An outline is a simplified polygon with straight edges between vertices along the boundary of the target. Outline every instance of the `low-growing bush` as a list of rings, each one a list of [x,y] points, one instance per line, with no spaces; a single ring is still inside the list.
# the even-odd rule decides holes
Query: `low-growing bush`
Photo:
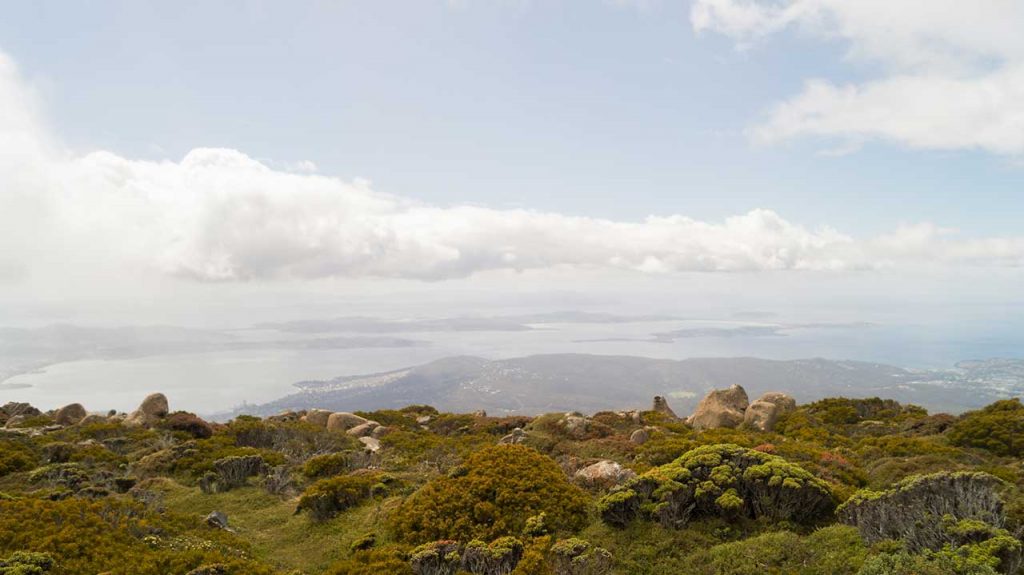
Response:
[[[587,523],[587,497],[582,490],[572,484],[553,460],[529,448],[518,445],[489,446],[472,455],[448,476],[436,478],[407,498],[391,517],[395,534],[412,543],[441,540],[493,539],[522,533],[528,519],[545,512],[545,523],[553,530],[577,530]]]
[[[363,472],[323,479],[312,484],[302,493],[296,512],[308,512],[312,519],[319,521],[328,520],[343,511],[371,498],[386,495],[390,489],[396,485],[396,480],[388,474],[371,472]]]
[[[829,515],[836,504],[827,484],[804,469],[780,457],[730,444],[699,447],[688,452],[671,463],[653,469],[616,488],[599,502],[599,511],[606,522],[615,526],[623,526],[639,516],[655,520],[667,527],[682,527],[693,517],[760,518],[776,521],[813,522]]]

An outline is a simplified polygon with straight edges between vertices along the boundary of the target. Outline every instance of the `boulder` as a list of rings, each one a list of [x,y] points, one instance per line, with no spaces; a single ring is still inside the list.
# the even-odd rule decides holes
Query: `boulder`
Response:
[[[213,511],[205,517],[204,521],[208,525],[215,528],[230,531],[227,515],[219,511]]]
[[[79,425],[88,425],[100,423],[105,423],[109,420],[106,416],[95,414],[89,414],[79,421]]]
[[[487,412],[484,410],[477,410],[473,412],[473,416],[477,418],[483,418],[487,417]]]
[[[337,412],[332,414],[328,417],[326,429],[333,431],[345,431],[365,423],[369,420],[354,414],[346,412]]]
[[[576,481],[590,487],[610,487],[621,483],[636,476],[636,474],[631,470],[623,468],[619,463],[609,460],[602,460],[580,469],[575,473],[574,478]]]
[[[663,414],[672,420],[678,420],[679,418],[669,406],[665,397],[659,396],[655,396],[653,400],[652,411]]]
[[[780,392],[767,392],[760,397],[757,401],[772,403],[778,408],[778,416],[780,416],[795,411],[797,406],[795,399],[787,394]]]
[[[417,424],[421,425],[425,425],[432,421],[433,417],[430,415],[423,415],[416,417]]]
[[[360,437],[359,441],[363,443],[365,448],[367,452],[375,453],[379,451],[381,447],[380,441],[373,437]]]
[[[324,409],[310,409],[304,417],[304,420],[312,425],[322,428],[327,428],[328,420],[332,412]]]
[[[566,414],[560,421],[561,425],[568,435],[575,437],[581,437],[586,434],[590,426],[589,419],[578,412],[571,412]]]
[[[641,428],[643,429],[638,429],[632,432],[630,436],[629,441],[633,444],[637,445],[641,445],[645,443],[649,440],[650,436],[648,430]]]
[[[54,419],[57,424],[67,426],[77,424],[88,415],[84,407],[79,403],[72,403],[58,409],[54,415]]]
[[[385,436],[391,431],[389,427],[385,426],[378,426],[373,429],[370,436],[379,439]]]
[[[156,423],[169,413],[169,408],[168,401],[165,395],[161,393],[155,393],[146,397],[140,405],[138,409],[131,414],[125,419],[125,423],[129,425],[143,426],[147,427]]]
[[[525,438],[525,433],[522,428],[516,428],[513,429],[510,433],[501,438],[498,443],[507,445],[518,444],[522,442]]]
[[[697,430],[725,427],[734,429],[744,421],[744,414],[749,402],[747,394],[741,386],[734,385],[724,390],[712,390],[703,398],[692,415],[687,419],[687,423]]]
[[[374,421],[368,421],[351,428],[346,431],[347,434],[358,438],[371,436],[373,431],[381,425]]]
[[[779,414],[780,409],[777,404],[761,400],[757,400],[749,405],[744,414],[743,424],[750,428],[765,432],[773,431]]]
[[[282,411],[277,414],[267,417],[266,420],[271,422],[282,423],[287,423],[299,421],[306,414],[303,412],[297,412],[289,409]]]

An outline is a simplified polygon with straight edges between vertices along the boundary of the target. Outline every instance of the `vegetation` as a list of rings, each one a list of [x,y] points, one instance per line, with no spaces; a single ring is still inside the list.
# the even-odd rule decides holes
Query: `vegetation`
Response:
[[[379,452],[370,453],[353,437],[304,423],[297,415],[266,418],[241,417],[225,424],[210,424],[189,413],[172,413],[150,428],[125,426],[115,419],[59,428],[48,413],[22,427],[0,431],[0,575],[87,574],[467,575],[758,574],[836,575],[1023,574],[1020,534],[1024,529],[1024,470],[1019,463],[1024,405],[1012,399],[960,416],[935,414],[887,400],[834,398],[807,404],[781,417],[772,433],[737,428],[699,431],[655,413],[549,414],[535,418],[448,414],[423,406],[359,414],[386,427]],[[601,459],[611,459],[636,475],[578,486],[575,472]],[[227,530],[205,522],[212,510],[227,516]],[[639,428],[649,437],[643,443],[629,440]],[[505,444],[498,443],[517,428],[524,431]]]

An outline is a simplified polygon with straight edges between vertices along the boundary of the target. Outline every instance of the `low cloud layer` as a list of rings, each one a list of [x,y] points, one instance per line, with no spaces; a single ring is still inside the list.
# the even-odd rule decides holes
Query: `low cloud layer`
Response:
[[[772,107],[766,121],[750,130],[755,141],[769,143],[799,137],[825,137],[845,140],[844,149],[870,139],[891,141],[914,148],[944,150],[975,149],[1008,156],[1024,155],[1024,36],[1019,31],[1024,18],[1024,3],[1012,0],[966,3],[949,0],[782,0],[696,0],[690,18],[696,32],[713,31],[732,37],[742,49],[754,48],[769,35],[792,29],[812,39],[839,43],[847,48],[847,59],[869,71],[864,81],[840,84],[823,79],[808,79],[801,93]]]
[[[789,222],[770,210],[758,209],[717,222],[699,221],[679,215],[653,216],[635,223],[522,210],[501,210],[464,206],[442,207],[381,193],[365,182],[273,169],[233,149],[195,149],[178,162],[133,160],[107,152],[74,154],[61,150],[39,120],[34,97],[10,60],[0,55],[0,239],[5,247],[0,257],[0,282],[21,280],[43,267],[57,271],[83,265],[115,275],[121,270],[148,270],[162,275],[212,282],[339,277],[374,277],[443,280],[493,270],[540,270],[558,268],[612,269],[659,275],[688,271],[727,272],[770,270],[869,270],[914,265],[984,265],[1017,266],[1024,262],[1024,237],[965,239],[931,224],[908,226],[875,238],[855,238],[825,226],[811,229]]]

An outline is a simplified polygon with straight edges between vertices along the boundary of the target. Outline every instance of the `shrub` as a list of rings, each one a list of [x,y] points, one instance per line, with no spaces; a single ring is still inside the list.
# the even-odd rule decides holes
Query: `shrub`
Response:
[[[450,575],[467,572],[473,575],[509,575],[516,567],[523,555],[524,547],[520,541],[512,537],[502,537],[489,544],[476,540],[464,545],[454,541],[444,540],[424,544],[413,550],[410,559],[411,570],[417,575]]]
[[[269,468],[265,460],[257,455],[249,455],[245,456],[231,456],[214,461],[214,472],[208,474],[200,480],[200,487],[205,493],[224,492],[245,485],[249,477],[260,475],[267,473]]]
[[[302,469],[302,474],[309,478],[320,478],[336,475],[350,471],[354,466],[354,454],[349,452],[338,452],[315,456],[306,461]]]
[[[1024,407],[1018,398],[998,401],[980,410],[966,413],[947,430],[947,437],[952,444],[959,446],[981,448],[997,455],[1018,457],[1024,454]]]
[[[308,512],[314,520],[323,521],[374,496],[384,495],[395,482],[394,478],[389,475],[381,473],[354,473],[354,474],[329,478],[318,481],[311,485],[302,493],[296,512]]]
[[[16,552],[4,559],[0,560],[0,575],[42,575],[49,573],[55,562],[52,556],[46,553],[25,552]]]
[[[607,550],[595,546],[584,540],[576,538],[571,538],[559,542],[552,546],[550,553],[554,571],[556,575],[604,575],[611,572],[613,561],[612,555]]]
[[[529,518],[544,512],[546,525],[553,530],[577,530],[585,525],[588,498],[582,490],[572,484],[553,460],[529,448],[518,445],[500,445],[487,447],[473,454],[454,473],[433,480],[405,500],[392,516],[392,524],[397,536],[411,542],[449,539],[456,540],[489,539],[522,533]]]
[[[656,520],[665,526],[682,527],[693,517],[708,516],[731,518],[743,517],[806,522],[818,519],[830,513],[835,503],[827,484],[799,466],[794,465],[780,457],[730,444],[702,446],[688,452],[673,462],[654,469],[619,486],[599,502],[599,510],[606,523],[621,527],[639,515]]]
[[[890,490],[882,492],[861,490],[836,510],[840,520],[847,524],[856,526],[865,540],[872,543],[888,539],[901,540],[912,553],[928,549],[937,550],[948,544],[965,544],[949,528],[949,521],[974,520],[1000,529],[1004,522],[1003,502],[995,489],[1003,483],[990,474],[974,472],[941,472],[934,474],[907,478]]]
[[[413,572],[403,550],[399,548],[390,547],[378,549],[371,549],[354,552],[352,557],[332,564],[324,575],[413,575]]]
[[[37,457],[30,447],[20,442],[7,440],[8,441],[0,441],[0,477],[16,472],[24,471],[34,468],[38,460]]]
[[[179,411],[170,414],[161,422],[160,426],[168,430],[186,433],[194,438],[203,439],[210,438],[213,434],[213,427],[208,423],[194,414]]]

